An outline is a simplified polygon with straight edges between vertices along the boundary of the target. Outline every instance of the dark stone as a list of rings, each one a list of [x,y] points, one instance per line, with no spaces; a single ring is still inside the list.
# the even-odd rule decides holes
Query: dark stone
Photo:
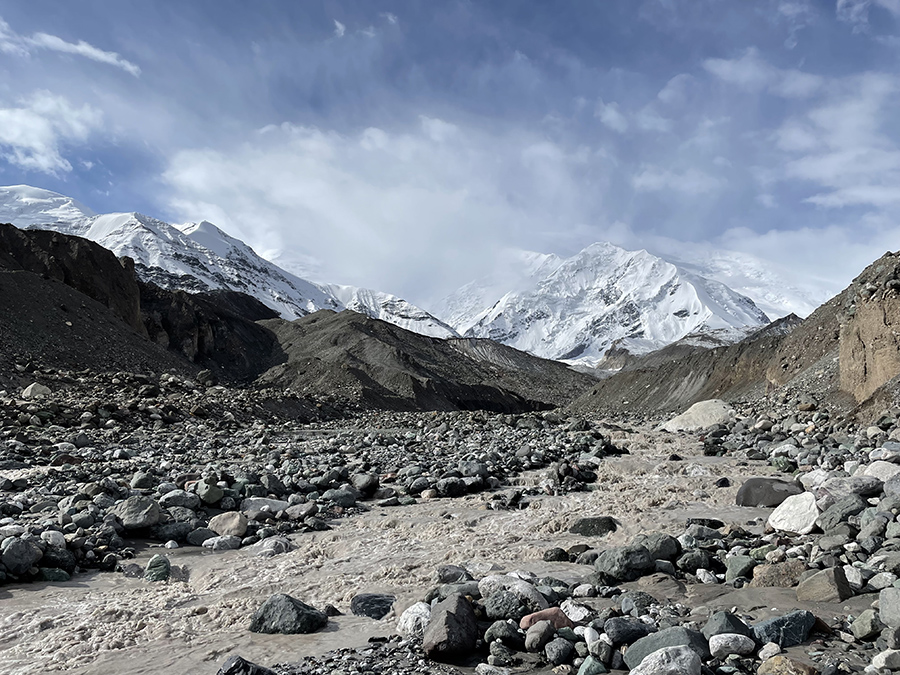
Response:
[[[803,488],[796,483],[769,478],[750,478],[743,483],[736,496],[736,505],[752,507],[775,507],[779,505],[789,496],[803,493]]]
[[[607,620],[603,625],[603,630],[612,641],[615,646],[624,644],[628,645],[648,635],[654,631],[652,627],[637,619],[626,617],[615,617]]]
[[[229,657],[217,672],[217,675],[277,675],[274,671],[246,660],[239,656],[234,655]]]
[[[296,599],[284,594],[274,594],[255,613],[250,624],[249,630],[256,633],[283,634],[311,633],[327,625],[327,616],[322,612]]]
[[[518,596],[508,591],[500,591],[483,600],[485,612],[488,619],[499,620],[511,619],[518,621],[531,611],[524,606]]]
[[[685,552],[675,563],[678,568],[685,572],[693,574],[699,569],[709,569],[711,565],[711,559],[709,554],[705,551],[696,549]]]
[[[641,663],[646,656],[660,649],[676,646],[687,646],[697,653],[703,661],[707,661],[711,656],[706,638],[699,632],[679,626],[674,626],[649,635],[638,640],[629,647],[624,656],[625,664],[632,670]]]
[[[546,644],[544,648],[545,657],[550,664],[554,666],[560,665],[566,663],[570,658],[574,651],[574,647],[573,643],[563,638],[558,637]]]
[[[598,557],[595,563],[595,570],[615,581],[633,581],[650,572],[654,571],[655,567],[654,560],[645,546],[630,546],[617,547],[605,550]]]
[[[569,532],[575,534],[586,536],[600,536],[617,531],[617,526],[616,521],[609,516],[580,518],[571,526]]]
[[[169,578],[171,570],[170,561],[165,556],[156,554],[151,558],[146,567],[143,575],[145,580],[153,582],[165,581]]]
[[[849,517],[859,514],[868,507],[868,503],[859,494],[851,494],[840,499],[833,504],[820,515],[817,523],[822,530],[826,532],[836,527],[842,522],[846,522]]]
[[[774,642],[785,648],[800,644],[806,640],[816,620],[811,612],[803,610],[798,610],[788,614],[763,621],[752,627],[757,641],[762,644]]]
[[[649,607],[653,604],[658,604],[657,599],[647,593],[640,591],[626,591],[619,597],[619,605],[623,614],[638,617],[646,613]]]
[[[666,560],[673,561],[681,552],[681,546],[677,539],[669,535],[661,533],[651,533],[636,536],[631,543],[635,545],[641,545],[647,548],[654,560]]]
[[[395,596],[384,594],[358,594],[351,599],[350,607],[352,615],[361,616],[365,616],[376,620],[380,620],[390,613],[394,602],[396,600]]]
[[[456,565],[445,565],[438,568],[437,573],[437,582],[440,584],[450,584],[467,582],[473,580],[472,575],[463,567]]]
[[[713,614],[708,620],[701,631],[705,638],[709,640],[712,636],[722,634],[739,634],[754,640],[756,639],[753,629],[737,616],[727,611],[720,611]]]
[[[506,645],[519,651],[524,650],[524,634],[519,630],[517,626],[508,621],[498,620],[493,623],[484,634],[484,642],[489,643],[500,640]]]
[[[557,547],[549,549],[543,553],[543,560],[549,562],[569,562],[569,553],[564,549]]]
[[[422,647],[426,657],[436,661],[444,661],[467,655],[473,650],[479,637],[477,621],[474,611],[468,601],[462,595],[453,595],[435,605],[432,609],[429,623],[424,634]]]

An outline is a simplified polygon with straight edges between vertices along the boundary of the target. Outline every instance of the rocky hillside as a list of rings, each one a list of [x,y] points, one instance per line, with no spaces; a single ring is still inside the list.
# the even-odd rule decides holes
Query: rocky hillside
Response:
[[[786,386],[804,390],[820,398],[828,398],[847,410],[863,403],[885,386],[892,386],[900,371],[900,347],[895,333],[900,314],[900,255],[889,252],[871,265],[846,289],[801,322],[777,322],[734,345],[710,349],[692,348],[676,345],[623,363],[621,371],[599,383],[572,405],[574,409],[585,413],[593,411],[640,410],[646,411],[682,409],[697,401],[713,398],[735,399],[764,393],[769,389]],[[893,397],[885,395],[884,403]]]
[[[355,313],[324,310],[292,322],[275,319],[259,322],[275,335],[285,359],[259,378],[260,384],[286,386],[303,395],[329,396],[358,402],[361,406],[403,410],[466,410],[483,409],[501,412],[548,409],[570,399],[593,384],[593,378],[573,371],[563,364],[545,360],[500,345],[477,349],[464,340],[443,340],[415,334],[385,322]]]

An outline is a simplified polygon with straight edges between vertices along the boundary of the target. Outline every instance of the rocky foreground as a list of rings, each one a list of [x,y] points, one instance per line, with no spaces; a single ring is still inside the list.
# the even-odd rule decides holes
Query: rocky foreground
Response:
[[[272,390],[254,391],[217,386],[208,377],[58,371],[24,366],[20,374],[34,384],[0,394],[0,627],[0,671],[279,673],[564,673],[792,673],[881,672],[900,668],[900,429],[894,409],[862,428],[806,397],[783,397],[738,405],[704,404],[659,429],[657,419],[590,420],[553,411],[529,414],[348,412]]]

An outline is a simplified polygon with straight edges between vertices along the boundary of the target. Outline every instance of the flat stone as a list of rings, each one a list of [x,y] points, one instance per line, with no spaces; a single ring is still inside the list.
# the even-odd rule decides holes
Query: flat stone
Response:
[[[807,571],[807,565],[800,559],[790,559],[784,562],[757,566],[753,571],[752,587],[775,587],[788,588],[797,585],[801,576]]]
[[[757,670],[757,675],[818,675],[818,669],[811,665],[785,655],[779,654],[764,660]]]
[[[814,493],[805,492],[800,494],[788,497],[771,513],[767,521],[769,526],[776,530],[800,534],[808,534],[814,530],[820,514]]]
[[[842,567],[831,567],[815,573],[803,579],[799,584],[796,591],[798,601],[805,602],[839,602],[853,596],[853,592],[845,575]]]

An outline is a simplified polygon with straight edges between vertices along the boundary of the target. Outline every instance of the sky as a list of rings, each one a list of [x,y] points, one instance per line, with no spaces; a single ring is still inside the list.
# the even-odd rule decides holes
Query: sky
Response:
[[[829,292],[837,292],[882,252],[900,248],[900,0],[573,0],[550,3],[526,0],[289,0],[91,1],[0,0],[0,185],[27,184],[62,192],[98,212],[137,211],[175,223],[208,219],[268,257],[318,280],[386,290],[427,307],[462,284],[490,272],[502,250],[516,248],[569,256],[597,240],[664,253],[726,249],[752,254]]]

